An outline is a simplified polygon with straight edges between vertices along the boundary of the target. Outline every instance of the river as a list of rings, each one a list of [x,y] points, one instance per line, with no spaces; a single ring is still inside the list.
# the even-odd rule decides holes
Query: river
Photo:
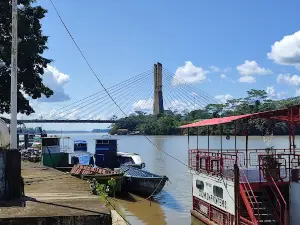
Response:
[[[190,211],[192,207],[192,187],[191,176],[188,171],[187,167],[165,154],[165,152],[173,156],[188,165],[188,136],[149,136],[150,142],[145,136],[115,136],[118,140],[118,151],[136,153],[140,154],[146,165],[146,170],[157,174],[166,175],[170,181],[166,183],[164,190],[156,197],[154,201],[150,203],[148,200],[135,196],[130,200],[117,199],[115,202],[116,206],[130,223],[134,225],[146,224],[149,225],[162,225],[166,224],[179,225],[191,224]],[[264,148],[272,146],[276,148],[288,148],[288,136],[277,136],[263,140],[263,137],[255,137],[253,136],[249,138],[249,148]],[[88,141],[88,151],[94,152],[94,139],[101,138],[102,134],[83,133],[81,134],[63,134],[74,140],[79,139]],[[210,148],[220,148],[221,140],[220,136],[212,136],[210,139]],[[230,149],[234,149],[234,138],[232,135],[229,141],[223,137],[222,142],[223,148]],[[207,148],[207,137],[201,136],[198,140],[199,148]],[[237,148],[245,149],[245,137],[237,137]],[[194,136],[190,138],[190,148],[197,148],[197,138]],[[298,147],[299,143],[296,137],[296,144]],[[158,150],[154,145],[158,146]]]

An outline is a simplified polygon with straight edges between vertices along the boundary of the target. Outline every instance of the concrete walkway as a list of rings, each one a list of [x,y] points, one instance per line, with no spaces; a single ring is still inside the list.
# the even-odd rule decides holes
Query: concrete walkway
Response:
[[[45,217],[50,218],[57,218],[57,222],[63,217],[64,223],[49,223],[41,223],[44,224],[111,224],[111,219],[110,210],[106,207],[105,203],[101,202],[98,196],[92,195],[91,196],[89,184],[87,181],[76,178],[66,173],[50,168],[44,167],[38,163],[22,162],[22,176],[24,180],[25,197],[18,201],[4,202],[4,207],[0,207],[0,223],[5,225],[5,221],[11,221],[23,218],[22,222],[31,219],[31,223],[21,223],[24,224],[32,224],[32,217],[45,220]],[[69,221],[76,221],[75,217],[80,217],[80,221],[84,221],[85,217],[87,220],[81,223],[75,223]],[[18,223],[6,223],[9,224],[20,224]],[[66,218],[70,218],[68,223]]]

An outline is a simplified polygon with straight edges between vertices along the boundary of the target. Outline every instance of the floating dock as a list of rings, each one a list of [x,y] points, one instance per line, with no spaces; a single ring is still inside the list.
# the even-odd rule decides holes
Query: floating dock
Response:
[[[66,224],[70,225],[77,224],[87,224],[91,225],[96,224],[112,224],[112,219],[110,209],[106,206],[105,202],[101,202],[98,196],[90,194],[90,187],[88,182],[71,176],[70,174],[59,171],[52,168],[45,167],[37,163],[26,162],[22,162],[22,171],[21,171],[24,182],[24,186],[25,196],[18,200],[7,202],[1,202],[0,213],[0,224],[33,224],[31,225],[40,224],[46,225],[51,224],[61,225]]]

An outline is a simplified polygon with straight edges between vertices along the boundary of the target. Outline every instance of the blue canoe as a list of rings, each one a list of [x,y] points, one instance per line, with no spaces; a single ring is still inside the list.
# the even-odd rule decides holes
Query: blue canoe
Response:
[[[166,176],[162,176],[155,174],[149,172],[141,169],[130,166],[121,165],[120,169],[123,174],[123,186],[126,191],[139,195],[148,197],[153,196],[157,194],[162,190],[165,185],[165,184],[168,179]]]

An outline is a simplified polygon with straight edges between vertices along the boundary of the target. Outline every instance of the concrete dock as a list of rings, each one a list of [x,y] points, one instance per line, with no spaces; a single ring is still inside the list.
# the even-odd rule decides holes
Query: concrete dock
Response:
[[[96,224],[112,224],[111,212],[104,202],[101,202],[98,196],[92,195],[90,193],[89,182],[71,176],[70,174],[59,171],[52,168],[44,167],[38,163],[22,162],[22,176],[24,180],[24,185],[25,195],[22,199],[8,202],[2,202],[0,209],[0,224],[8,225],[21,224],[31,224],[29,225],[41,224],[45,225],[52,224],[62,225],[66,224],[70,225],[77,224],[87,224],[91,225]]]

